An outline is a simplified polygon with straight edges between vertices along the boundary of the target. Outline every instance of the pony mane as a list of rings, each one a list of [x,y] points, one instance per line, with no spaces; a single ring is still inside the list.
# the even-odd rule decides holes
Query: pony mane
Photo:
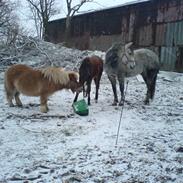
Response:
[[[40,69],[40,71],[43,75],[45,79],[46,78],[50,81],[54,82],[56,84],[61,84],[65,85],[66,84],[70,81],[68,72],[64,70],[64,69],[60,67],[61,68],[53,67],[48,67],[46,68]]]

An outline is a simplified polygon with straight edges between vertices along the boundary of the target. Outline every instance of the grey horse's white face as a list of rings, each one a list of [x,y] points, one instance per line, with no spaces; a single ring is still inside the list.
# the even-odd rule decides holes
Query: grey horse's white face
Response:
[[[134,69],[136,64],[135,62],[134,53],[130,48],[130,46],[134,43],[129,42],[131,43],[126,44],[123,48],[122,52],[121,53],[121,59],[123,64],[127,66],[126,67],[130,69]]]

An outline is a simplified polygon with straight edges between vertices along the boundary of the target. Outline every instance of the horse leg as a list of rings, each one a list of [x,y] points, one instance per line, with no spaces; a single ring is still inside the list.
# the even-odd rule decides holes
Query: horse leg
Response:
[[[96,86],[96,91],[95,100],[97,104],[98,101],[98,92],[100,84],[101,76],[102,76],[103,68],[98,75],[98,77],[94,79]]]
[[[151,79],[153,80],[150,82],[150,87],[149,85],[150,91],[150,99],[153,100],[155,92],[156,78],[156,77]]]
[[[98,81],[99,83],[98,78],[94,78],[94,80],[96,87],[95,100],[96,104],[98,101],[98,94],[99,85]]]
[[[151,84],[149,80],[148,75],[146,72],[144,72],[141,74],[145,82],[147,87],[147,90],[146,97],[144,102],[147,106],[149,104],[149,100],[151,95],[151,86],[150,88]]]
[[[100,80],[101,76],[96,77],[98,78],[94,78],[95,83],[96,87],[95,100],[96,104],[98,101],[98,93],[100,82]]]
[[[10,107],[13,107],[14,105],[12,101],[14,97],[14,88],[12,85],[10,90],[10,87],[7,87],[7,83],[5,81],[5,86],[4,84],[6,96],[8,104]]]
[[[73,102],[76,102],[80,93],[81,92],[76,92],[76,95]],[[82,89],[83,93],[83,96],[84,98],[86,94],[85,89],[85,84],[84,82],[82,88],[83,86],[83,91]]]
[[[153,100],[155,92],[156,82],[157,76],[157,74],[153,80],[153,82],[151,88],[151,96],[150,96],[152,100]]]
[[[7,98],[8,104],[10,107],[14,107],[14,105],[12,101],[14,97],[14,95],[13,94],[8,92],[7,94]]]
[[[153,100],[155,92],[156,81],[158,72],[159,72],[159,69],[153,69],[149,71],[148,76],[148,77],[150,81],[150,98]]]
[[[14,97],[14,90],[10,91],[9,91],[6,89],[5,93],[6,91],[6,99],[7,97],[8,104],[10,107],[14,107],[14,105],[12,101]]]
[[[22,107],[23,106],[21,101],[19,97],[20,93],[18,92],[15,93],[15,98],[16,104],[20,107]]]
[[[90,97],[91,85],[92,79],[88,81],[87,82],[87,89],[88,101],[88,105],[91,105],[90,101]]]
[[[117,93],[116,86],[116,80],[115,76],[109,76],[108,74],[108,77],[111,83],[114,96],[114,100],[112,104],[113,106],[117,105],[118,101]]]
[[[124,102],[124,76],[120,76],[122,75],[118,76],[119,85],[121,94],[121,99],[119,103],[120,106],[122,106]]]
[[[41,103],[40,107],[40,111],[43,113],[44,113],[48,112],[49,108],[48,110],[47,101],[47,96],[43,95],[41,95],[40,98],[40,103]]]
[[[146,73],[142,73],[142,76],[147,86],[147,92],[145,102],[145,104],[149,104],[149,99],[152,99],[152,101],[155,93],[155,87],[156,83],[157,75],[159,71],[159,69],[150,69],[152,70],[147,70]]]
[[[77,92],[73,102],[76,102],[78,98],[79,94],[79,92]]]
[[[85,88],[87,84],[85,82],[83,85],[83,97],[87,97],[87,93]]]

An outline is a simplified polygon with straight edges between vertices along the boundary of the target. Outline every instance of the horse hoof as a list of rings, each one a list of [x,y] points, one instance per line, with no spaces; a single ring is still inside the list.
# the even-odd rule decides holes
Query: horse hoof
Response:
[[[149,105],[150,104],[149,101],[144,101],[145,106],[146,105]]]
[[[48,107],[44,106],[42,106],[41,105],[40,110],[42,113],[47,113],[48,111]]]
[[[18,107],[23,107],[23,105],[21,104],[17,104]]]
[[[113,102],[112,105],[113,106],[117,106],[117,102]]]
[[[123,102],[121,102],[120,101],[119,106],[123,106]]]
[[[42,113],[47,113],[49,111],[45,110],[41,110]]]
[[[10,106],[8,107],[14,107],[14,104],[12,103],[8,105]]]

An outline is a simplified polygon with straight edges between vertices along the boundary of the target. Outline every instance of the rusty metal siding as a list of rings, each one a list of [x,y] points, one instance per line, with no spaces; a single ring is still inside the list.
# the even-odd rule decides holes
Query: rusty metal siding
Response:
[[[168,46],[183,45],[183,21],[179,21],[181,22],[170,23],[166,24],[165,38],[164,43],[165,43],[164,45]]]
[[[122,43],[128,42],[129,28],[129,23],[128,25],[129,21],[129,16],[123,16],[121,22],[121,33],[122,41],[121,39]]]
[[[121,12],[112,10],[114,11],[113,12],[112,14],[109,10],[109,12],[103,12],[96,14],[94,14],[91,16],[92,20],[90,27],[91,28],[90,30],[91,36],[105,35],[120,34],[121,34]],[[84,22],[83,22],[84,24],[86,23]]]
[[[168,23],[166,27],[165,40],[165,45],[168,46],[173,46],[174,42],[174,34],[175,28],[174,23]]]
[[[136,19],[136,16],[135,11],[132,10],[130,15],[129,24],[129,29],[128,38],[128,42],[133,41],[133,37],[135,29],[134,27]]]
[[[61,21],[57,20],[56,21],[50,22],[48,25],[46,32],[47,38],[48,36],[47,41],[50,41],[56,43],[62,42],[65,39],[63,39],[64,37],[63,36],[65,24],[65,20]]]
[[[183,21],[179,22],[174,23],[175,30],[174,31],[174,44],[177,45],[183,45]]]
[[[175,70],[176,62],[177,58],[177,54],[178,48],[176,47],[161,47],[161,51],[160,58],[161,68],[164,70],[173,70],[171,71]]]
[[[139,30],[139,40],[138,42],[139,46],[146,46],[151,45],[153,41],[152,38],[152,33],[153,35],[152,29],[152,25],[148,25],[148,26],[141,27]]]
[[[179,72],[183,72],[183,47],[178,47],[177,58],[175,67],[175,71]]]
[[[164,45],[165,36],[166,30],[166,25],[164,24],[157,24],[156,27],[156,31],[155,44],[156,46],[160,46]]]
[[[182,10],[183,6],[183,0],[168,0],[170,1],[166,1],[162,3],[159,3],[157,9],[157,21],[158,23],[163,22],[170,22],[180,20],[183,18],[183,8]]]

